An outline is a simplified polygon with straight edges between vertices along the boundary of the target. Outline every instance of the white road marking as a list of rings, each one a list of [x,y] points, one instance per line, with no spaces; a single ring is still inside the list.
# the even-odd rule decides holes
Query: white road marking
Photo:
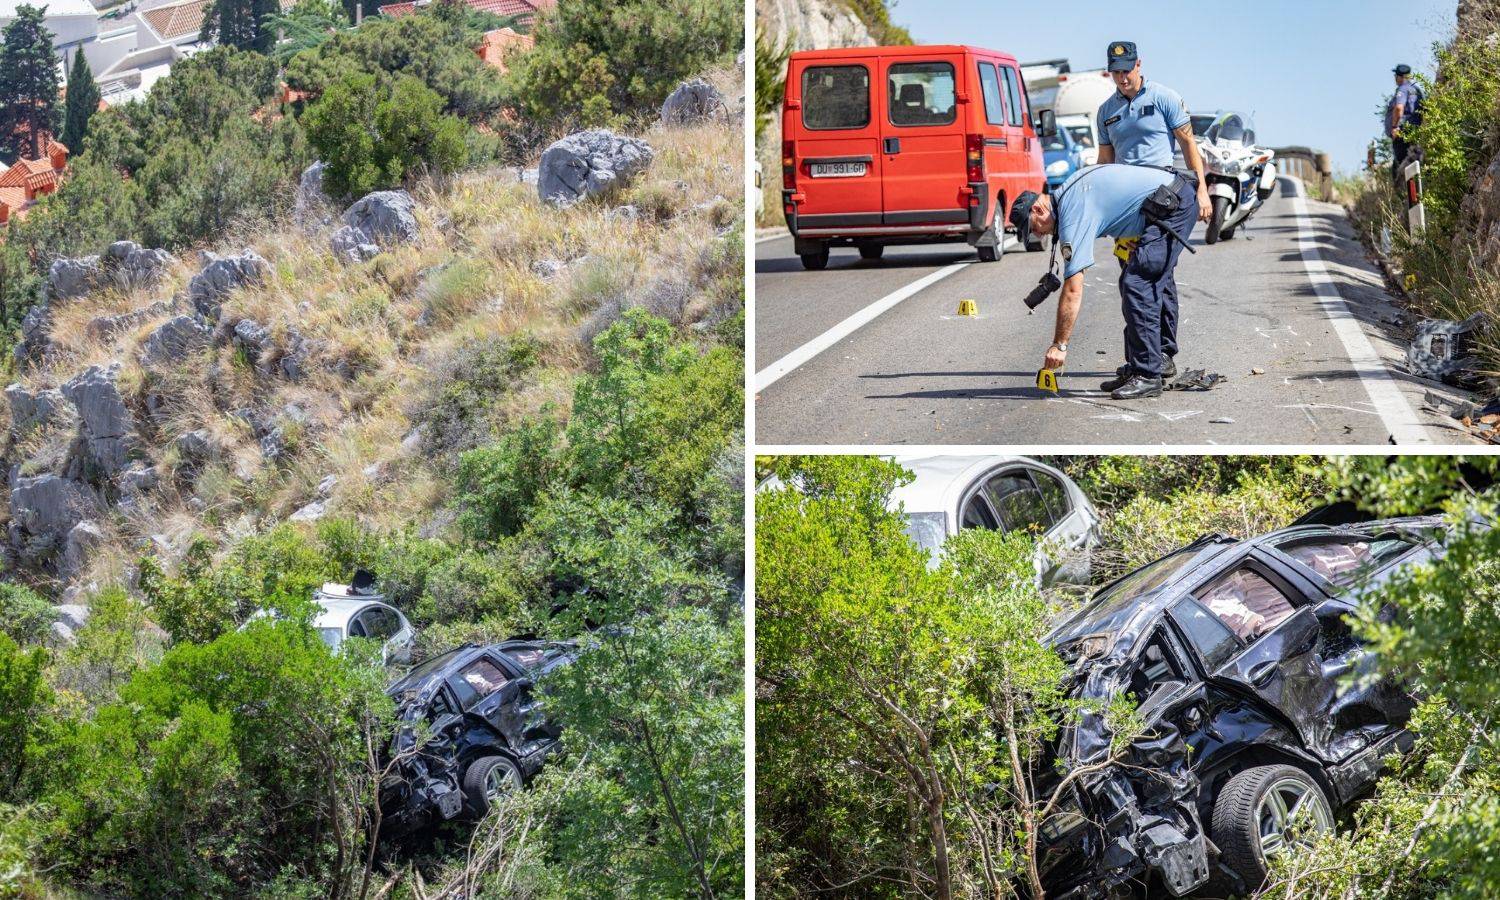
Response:
[[[754,392],[759,393],[893,307],[930,286],[974,264],[973,262],[960,262],[942,268],[883,297],[849,316],[831,328],[772,363],[755,374]],[[1020,244],[1013,237],[1005,236],[1004,248],[1007,252]]]
[[[1316,295],[1323,301],[1322,306],[1370,398],[1371,402],[1396,444],[1427,444],[1432,443],[1421,420],[1406,399],[1362,328],[1337,290],[1317,249],[1307,209],[1304,187],[1300,180],[1291,179],[1296,189],[1293,205],[1298,224],[1298,240],[1302,261]]]
[[[942,268],[883,297],[849,316],[828,330],[782,357],[756,373],[754,388],[756,393],[761,392],[789,373],[812,359],[891,308],[926,288],[970,266],[971,262],[961,262]]]

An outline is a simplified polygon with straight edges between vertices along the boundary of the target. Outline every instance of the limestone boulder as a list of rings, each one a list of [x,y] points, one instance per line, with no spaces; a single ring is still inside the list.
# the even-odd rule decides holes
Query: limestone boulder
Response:
[[[538,191],[542,200],[560,206],[570,206],[588,197],[608,192],[627,183],[650,165],[654,156],[652,148],[644,140],[616,134],[608,130],[590,130],[569,135],[548,147],[542,155],[539,168]]]

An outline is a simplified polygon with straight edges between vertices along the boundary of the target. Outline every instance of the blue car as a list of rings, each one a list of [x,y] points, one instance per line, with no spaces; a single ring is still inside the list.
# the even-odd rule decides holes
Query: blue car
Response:
[[[1075,139],[1068,128],[1059,127],[1053,136],[1043,139],[1045,174],[1049,187],[1056,188],[1065,182],[1067,178],[1083,166],[1082,147]]]

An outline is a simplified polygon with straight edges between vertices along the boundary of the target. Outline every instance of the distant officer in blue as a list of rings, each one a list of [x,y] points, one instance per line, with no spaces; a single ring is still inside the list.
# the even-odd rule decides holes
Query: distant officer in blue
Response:
[[[1196,186],[1190,172],[1108,163],[1084,168],[1067,180],[1054,196],[1027,191],[1016,198],[1009,215],[1023,242],[1035,235],[1057,235],[1052,246],[1065,262],[1053,343],[1045,354],[1044,367],[1055,370],[1065,365],[1068,345],[1082,303],[1085,270],[1094,264],[1094,245],[1097,238],[1136,239],[1124,263],[1119,281],[1122,304],[1126,363],[1116,379],[1101,385],[1118,401],[1161,396],[1165,375],[1176,374],[1170,358],[1176,353],[1176,317],[1166,315],[1167,288],[1181,252],[1197,219]]]
[[[1396,90],[1388,104],[1386,120],[1386,134],[1392,141],[1393,154],[1392,167],[1392,177],[1399,185],[1402,180],[1401,172],[1411,145],[1403,138],[1403,128],[1421,123],[1421,112],[1420,107],[1423,97],[1420,89],[1412,79],[1410,65],[1400,64],[1393,69],[1396,86]]]

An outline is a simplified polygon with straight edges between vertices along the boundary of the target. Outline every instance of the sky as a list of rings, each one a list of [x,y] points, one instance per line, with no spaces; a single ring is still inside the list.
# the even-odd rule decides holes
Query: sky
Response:
[[[1305,145],[1330,153],[1335,168],[1349,173],[1363,166],[1369,142],[1379,135],[1379,113],[1395,88],[1391,70],[1399,62],[1430,75],[1434,67],[1432,44],[1452,38],[1456,0],[1263,0],[1253,3],[1223,4],[1183,0],[1141,0],[1107,3],[1094,0],[1031,0],[1025,3],[966,0],[894,0],[891,19],[908,29],[917,43],[962,43],[1009,52],[1024,62],[1066,57],[1075,71],[1104,67],[1106,44],[1120,39],[1137,43],[1144,75],[1179,91],[1193,112],[1231,109],[1254,114],[1258,142],[1272,146]]]

